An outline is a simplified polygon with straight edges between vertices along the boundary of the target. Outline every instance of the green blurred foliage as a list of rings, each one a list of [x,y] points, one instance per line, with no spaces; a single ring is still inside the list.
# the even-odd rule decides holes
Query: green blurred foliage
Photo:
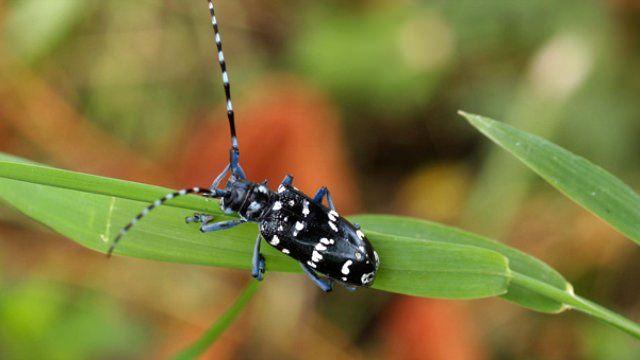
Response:
[[[297,35],[292,47],[292,61],[298,69],[332,94],[338,102],[351,110],[365,110],[369,113],[398,118],[427,108],[431,95],[450,66],[455,44],[452,30],[440,14],[425,6],[408,5],[400,3],[366,9],[360,12],[352,12],[346,9],[327,8],[326,4],[310,8],[303,22],[308,25]]]
[[[71,288],[58,284],[34,279],[3,287],[0,295],[0,357],[7,359],[77,359],[100,358],[136,358],[147,341],[145,337],[145,327],[139,322],[125,314],[118,304],[112,299],[98,294]]]
[[[59,0],[53,1],[31,0],[13,0],[9,2],[9,11],[2,30],[3,39],[12,54],[28,62],[36,62],[50,53],[55,47],[59,45],[72,30],[86,15],[91,3],[83,0]]]
[[[622,334],[613,332],[597,323],[583,324],[584,329],[581,340],[585,349],[584,354],[584,359],[607,359],[630,360],[640,358],[640,344],[637,342]]]

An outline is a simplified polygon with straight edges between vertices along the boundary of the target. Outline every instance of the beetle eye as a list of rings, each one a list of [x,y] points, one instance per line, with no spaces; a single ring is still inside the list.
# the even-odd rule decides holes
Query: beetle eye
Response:
[[[358,261],[362,259],[362,254],[358,252],[356,252],[355,255],[356,260],[358,260]]]

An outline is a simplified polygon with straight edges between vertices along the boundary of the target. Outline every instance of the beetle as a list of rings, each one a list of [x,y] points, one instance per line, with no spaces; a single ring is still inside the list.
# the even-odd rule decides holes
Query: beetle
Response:
[[[319,288],[326,292],[331,291],[333,282],[337,282],[349,289],[371,286],[374,281],[380,261],[377,253],[360,228],[338,214],[327,187],[321,187],[312,199],[293,186],[293,176],[287,175],[275,192],[268,188],[266,182],[256,183],[248,180],[239,162],[239,149],[235,126],[235,116],[231,100],[230,83],[222,47],[221,38],[212,0],[208,1],[219,63],[221,70],[232,145],[229,151],[229,163],[208,188],[195,187],[170,193],[150,204],[122,229],[111,244],[107,253],[110,257],[121,239],[133,226],[155,208],[174,198],[190,194],[197,194],[220,200],[220,207],[226,213],[235,213],[241,218],[225,221],[215,222],[212,215],[197,213],[185,219],[186,223],[198,223],[202,233],[224,230],[248,222],[258,223],[259,231],[253,250],[252,263],[252,276],[261,281],[266,270],[265,259],[260,250],[262,239],[274,248],[298,261],[302,269]],[[228,174],[226,186],[220,189],[220,184]],[[322,204],[325,198],[328,206]]]

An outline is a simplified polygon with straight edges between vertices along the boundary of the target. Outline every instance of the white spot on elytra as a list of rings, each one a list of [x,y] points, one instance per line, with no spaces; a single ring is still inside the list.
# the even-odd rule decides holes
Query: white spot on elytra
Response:
[[[308,263],[306,264],[312,267],[315,268],[318,266],[316,264],[310,261],[305,262]]]
[[[281,193],[285,191],[286,189],[284,185],[280,185],[278,188],[278,193]]]
[[[348,275],[350,271],[349,266],[354,262],[351,260],[347,260],[343,265],[341,269],[342,274],[347,275]]]
[[[355,255],[356,260],[358,260],[358,261],[362,259],[362,254],[358,252],[356,252]]]
[[[297,221],[299,222],[296,222],[295,226],[296,230],[301,231],[303,228],[304,230],[305,225],[304,223]]]
[[[326,238],[321,238],[320,241],[322,244],[329,245],[331,244],[330,240]]]
[[[280,240],[277,235],[274,235],[271,241],[270,242],[271,245],[275,246],[279,244],[280,242]]]
[[[333,231],[338,232],[338,229],[336,225],[332,222],[328,222],[329,225]]]
[[[276,211],[281,209],[282,207],[282,203],[280,201],[276,201],[273,206],[272,209],[272,210]]]
[[[304,200],[303,203],[303,208],[302,212],[305,217],[310,214],[309,206],[309,202],[306,200]]]
[[[290,251],[288,249],[284,248],[280,251],[282,251],[282,253],[286,254],[290,254]]]
[[[327,247],[321,243],[317,243],[319,244],[316,244],[315,249],[318,251],[323,251],[327,250]]]
[[[330,212],[329,210],[328,216],[331,221],[336,221],[339,216],[339,215],[335,210],[331,210]]]
[[[283,231],[284,230],[282,225],[279,225],[278,227],[278,231]]]
[[[347,277],[343,276],[342,278],[343,279],[341,280],[346,282],[347,281]]]
[[[364,234],[361,230],[357,230],[356,232],[357,236],[361,239],[364,239],[365,235]]]
[[[295,205],[295,201],[293,200],[289,200],[288,204],[290,205],[288,206],[294,206]]]
[[[265,186],[261,185],[258,187],[258,191],[264,194],[268,193],[268,189]]]
[[[370,272],[372,273],[363,274],[361,278],[361,283],[367,285],[365,284],[369,284],[373,281],[375,273],[375,272]]]
[[[312,261],[314,262],[318,262],[322,260],[323,258],[323,257],[319,252],[314,250],[312,253]]]

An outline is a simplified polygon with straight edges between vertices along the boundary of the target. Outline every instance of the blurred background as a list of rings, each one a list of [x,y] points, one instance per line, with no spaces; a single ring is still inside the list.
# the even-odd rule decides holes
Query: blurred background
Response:
[[[234,97],[244,167],[250,178],[278,183],[287,172],[294,175],[297,186],[308,193],[326,184],[342,213],[388,213],[408,215],[454,225],[510,244],[547,262],[568,278],[579,293],[636,320],[640,319],[639,248],[558,193],[471,128],[455,112],[460,109],[486,115],[547,138],[605,167],[636,189],[640,187],[640,4],[632,0],[503,1],[499,0],[383,1],[238,0],[216,2]],[[0,0],[0,151],[73,170],[174,187],[208,184],[225,164],[229,144],[222,88],[205,0],[88,1],[84,0]],[[245,272],[120,258],[107,259],[49,231],[3,204],[0,208],[0,359],[101,359],[166,358],[195,340],[230,305],[250,276]],[[373,291],[321,293],[303,276],[270,273],[249,308],[207,354],[210,359],[364,359],[639,359],[640,347],[630,336],[579,314],[546,315],[533,313],[499,299],[460,302],[414,298]]]

